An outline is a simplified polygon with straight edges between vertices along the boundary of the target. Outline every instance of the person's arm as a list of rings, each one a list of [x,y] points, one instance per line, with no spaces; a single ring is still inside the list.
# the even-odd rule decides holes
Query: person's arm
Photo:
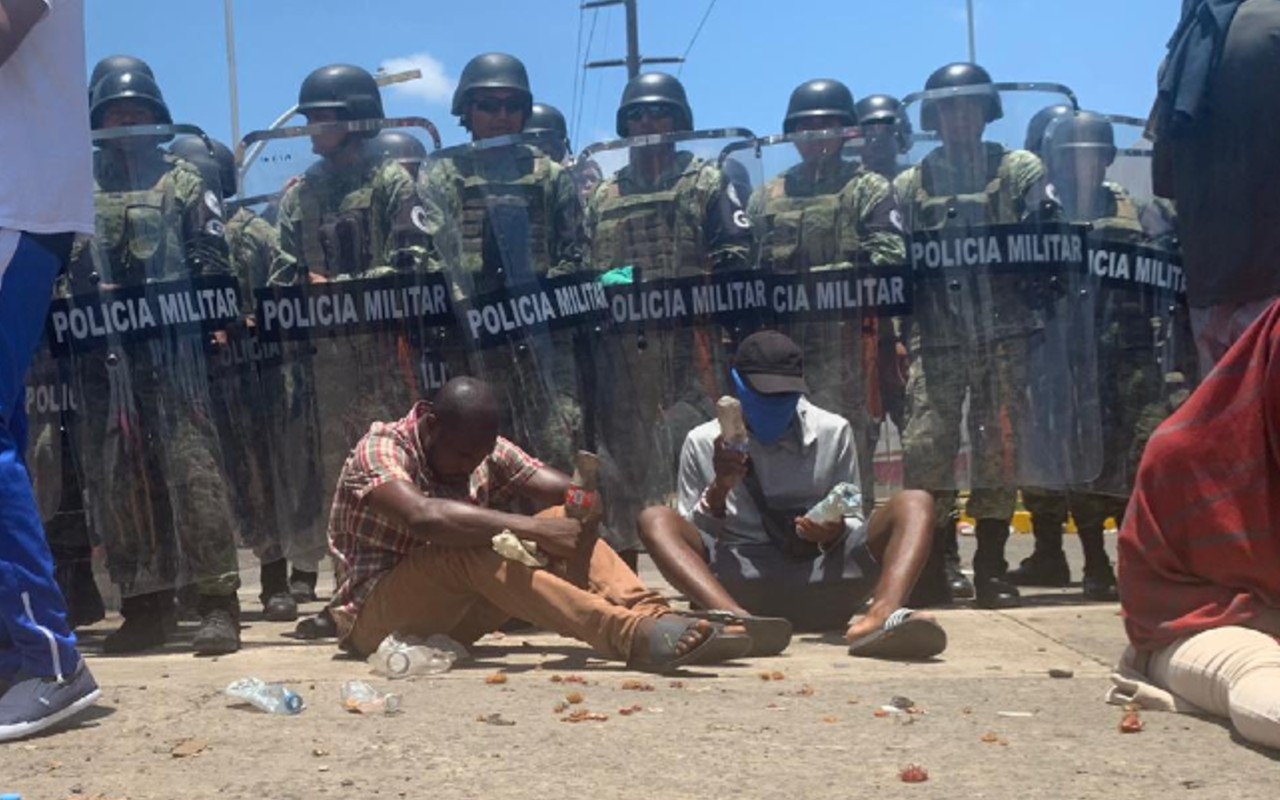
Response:
[[[845,229],[844,235],[853,241],[843,243],[846,251],[840,256],[855,264],[870,264],[876,266],[897,266],[906,263],[906,246],[901,218],[891,185],[883,176],[869,172],[850,182],[843,194],[842,205],[853,217],[853,230]]]
[[[170,175],[177,197],[182,209],[182,236],[187,269],[193,274],[210,275],[231,274],[230,255],[225,233],[220,201],[215,194],[209,191],[198,171],[188,163],[180,161],[171,168]]]
[[[698,181],[700,185],[706,184],[708,201],[704,211],[704,238],[708,252],[708,259],[711,270],[732,269],[744,269],[750,266],[749,258],[754,242],[750,222],[739,191],[720,170],[713,167],[704,167]]]
[[[824,550],[834,547],[863,523],[860,506],[853,514],[845,516],[843,520],[830,523],[816,522],[805,517],[798,517],[795,521],[797,535],[801,538],[817,544]],[[861,486],[858,465],[851,426],[846,422],[841,427],[837,437],[832,486],[826,488],[828,492],[840,483],[847,483],[857,487]]]
[[[582,208],[574,182],[568,170],[552,164],[552,197],[549,205],[551,234],[551,246],[549,275],[553,277],[578,272],[584,267],[583,243],[585,239]]]
[[[0,68],[4,65],[17,50],[27,35],[49,10],[48,0],[0,0]]]
[[[570,477],[564,473],[544,464],[515,490],[516,494],[529,500],[541,507],[550,507],[564,503],[565,497],[570,484]]]

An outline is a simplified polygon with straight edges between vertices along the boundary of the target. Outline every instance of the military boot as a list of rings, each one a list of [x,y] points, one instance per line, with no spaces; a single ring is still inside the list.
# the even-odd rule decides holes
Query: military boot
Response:
[[[196,655],[222,655],[239,651],[241,644],[239,624],[240,620],[240,608],[237,595],[232,594],[223,596],[200,595],[199,604],[201,620],[200,626],[193,640],[193,645]]]
[[[1055,552],[1042,550],[1038,545],[1032,555],[1022,560],[1019,566],[1008,573],[1007,578],[1010,583],[1020,586],[1053,587],[1058,588],[1067,586],[1071,580],[1070,571],[1065,554],[1061,549]]]
[[[980,608],[989,609],[1014,608],[1021,605],[1020,595],[1016,587],[1006,581],[1007,563],[1003,557],[1008,535],[1008,521],[996,519],[979,519],[975,528],[977,547],[973,561],[975,580],[976,605]]]
[[[272,562],[260,564],[260,573],[261,590],[260,599],[264,608],[264,616],[268,621],[283,622],[295,621],[298,617],[298,603],[291,593],[288,578],[288,566],[285,559],[281,558]]]
[[[173,601],[172,594],[167,591],[126,597],[122,601],[121,614],[124,619],[122,626],[103,640],[103,652],[109,654],[122,654],[139,652],[163,646],[166,642],[165,607],[172,608]]]
[[[1100,525],[1089,530],[1081,529],[1079,533],[1085,559],[1084,574],[1082,582],[1083,595],[1085,599],[1106,602],[1114,602],[1118,600],[1118,590],[1114,571],[1103,541],[1103,533]]]

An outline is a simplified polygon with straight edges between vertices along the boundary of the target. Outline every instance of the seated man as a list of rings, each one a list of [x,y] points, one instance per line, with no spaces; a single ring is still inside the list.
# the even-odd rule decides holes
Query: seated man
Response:
[[[449,380],[432,403],[418,402],[401,421],[373,424],[341,469],[327,536],[336,561],[337,589],[330,607],[343,648],[365,657],[389,634],[420,635],[445,634],[468,645],[514,616],[588,643],[607,657],[626,660],[632,668],[663,672],[687,664],[706,664],[740,657],[750,649],[749,637],[725,635],[719,626],[675,615],[659,595],[647,589],[604,542],[587,538],[579,520],[531,517],[496,510],[518,497],[546,507],[564,501],[569,477],[549,468],[497,434],[500,409],[488,385],[471,377]],[[492,537],[506,530],[534,543],[551,558],[585,563],[587,591],[550,570],[531,568],[498,555],[491,547]]]
[[[1107,699],[1116,704],[1136,703],[1145,708],[1182,711],[1228,719],[1243,740],[1280,750],[1280,491],[1280,450],[1280,305],[1277,301],[1246,332],[1191,395],[1155,432],[1144,451],[1118,544],[1120,596],[1129,643]]]
[[[820,524],[802,516],[841,482],[860,487],[853,433],[848,421],[808,402],[801,349],[789,338],[775,331],[762,331],[744,339],[736,352],[732,373],[749,433],[746,454],[726,445],[714,420],[690,431],[680,457],[679,511],[663,507],[647,508],[640,516],[641,539],[665,577],[695,605],[711,611],[709,618],[744,627],[755,643],[752,655],[776,654],[788,645],[792,627],[817,630],[845,627],[851,655],[912,659],[930,658],[945,650],[946,634],[931,616],[901,607],[928,558],[934,521],[932,498],[924,491],[898,492],[864,524],[859,496],[841,521]],[[849,623],[870,594],[875,597],[865,614]]]

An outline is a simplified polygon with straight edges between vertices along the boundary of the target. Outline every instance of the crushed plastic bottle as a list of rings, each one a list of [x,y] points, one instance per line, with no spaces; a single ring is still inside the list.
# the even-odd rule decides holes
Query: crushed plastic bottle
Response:
[[[845,517],[860,513],[862,503],[860,490],[852,483],[838,483],[825,497],[811,508],[805,515],[808,519],[821,523],[831,523],[839,521]]]
[[[227,696],[246,702],[268,713],[286,715],[297,715],[304,709],[304,702],[300,695],[277,683],[267,683],[257,678],[243,678],[232,683],[223,691]]]
[[[730,449],[745,453],[748,448],[748,438],[741,403],[735,398],[726,395],[719,398],[716,404],[716,412],[723,440]]]
[[[393,679],[398,679],[421,675],[439,674],[449,670],[459,655],[454,651],[434,646],[419,637],[408,636],[402,637],[393,632],[385,638],[376,652],[367,659],[375,674]]]
[[[399,711],[401,704],[401,699],[398,694],[380,691],[364,681],[349,680],[340,687],[340,694],[342,705],[347,711],[364,714],[393,714]]]

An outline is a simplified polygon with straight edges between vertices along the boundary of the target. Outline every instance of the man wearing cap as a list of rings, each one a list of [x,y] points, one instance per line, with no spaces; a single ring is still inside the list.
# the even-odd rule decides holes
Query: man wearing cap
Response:
[[[717,421],[695,427],[685,439],[680,459],[678,511],[664,507],[647,508],[639,517],[640,536],[667,581],[715,620],[744,626],[753,641],[752,655],[776,654],[787,646],[792,628],[816,630],[846,627],[850,655],[923,660],[944,651],[947,635],[931,616],[902,607],[930,553],[934,515],[932,499],[926,491],[900,491],[865,521],[856,488],[860,486],[853,432],[847,420],[808,402],[801,350],[791,339],[773,330],[747,336],[736,352],[731,373],[749,434],[745,451],[733,448],[721,435]],[[804,515],[843,483],[855,494],[836,522],[818,522]],[[868,597],[875,597],[864,613],[849,622]]]

